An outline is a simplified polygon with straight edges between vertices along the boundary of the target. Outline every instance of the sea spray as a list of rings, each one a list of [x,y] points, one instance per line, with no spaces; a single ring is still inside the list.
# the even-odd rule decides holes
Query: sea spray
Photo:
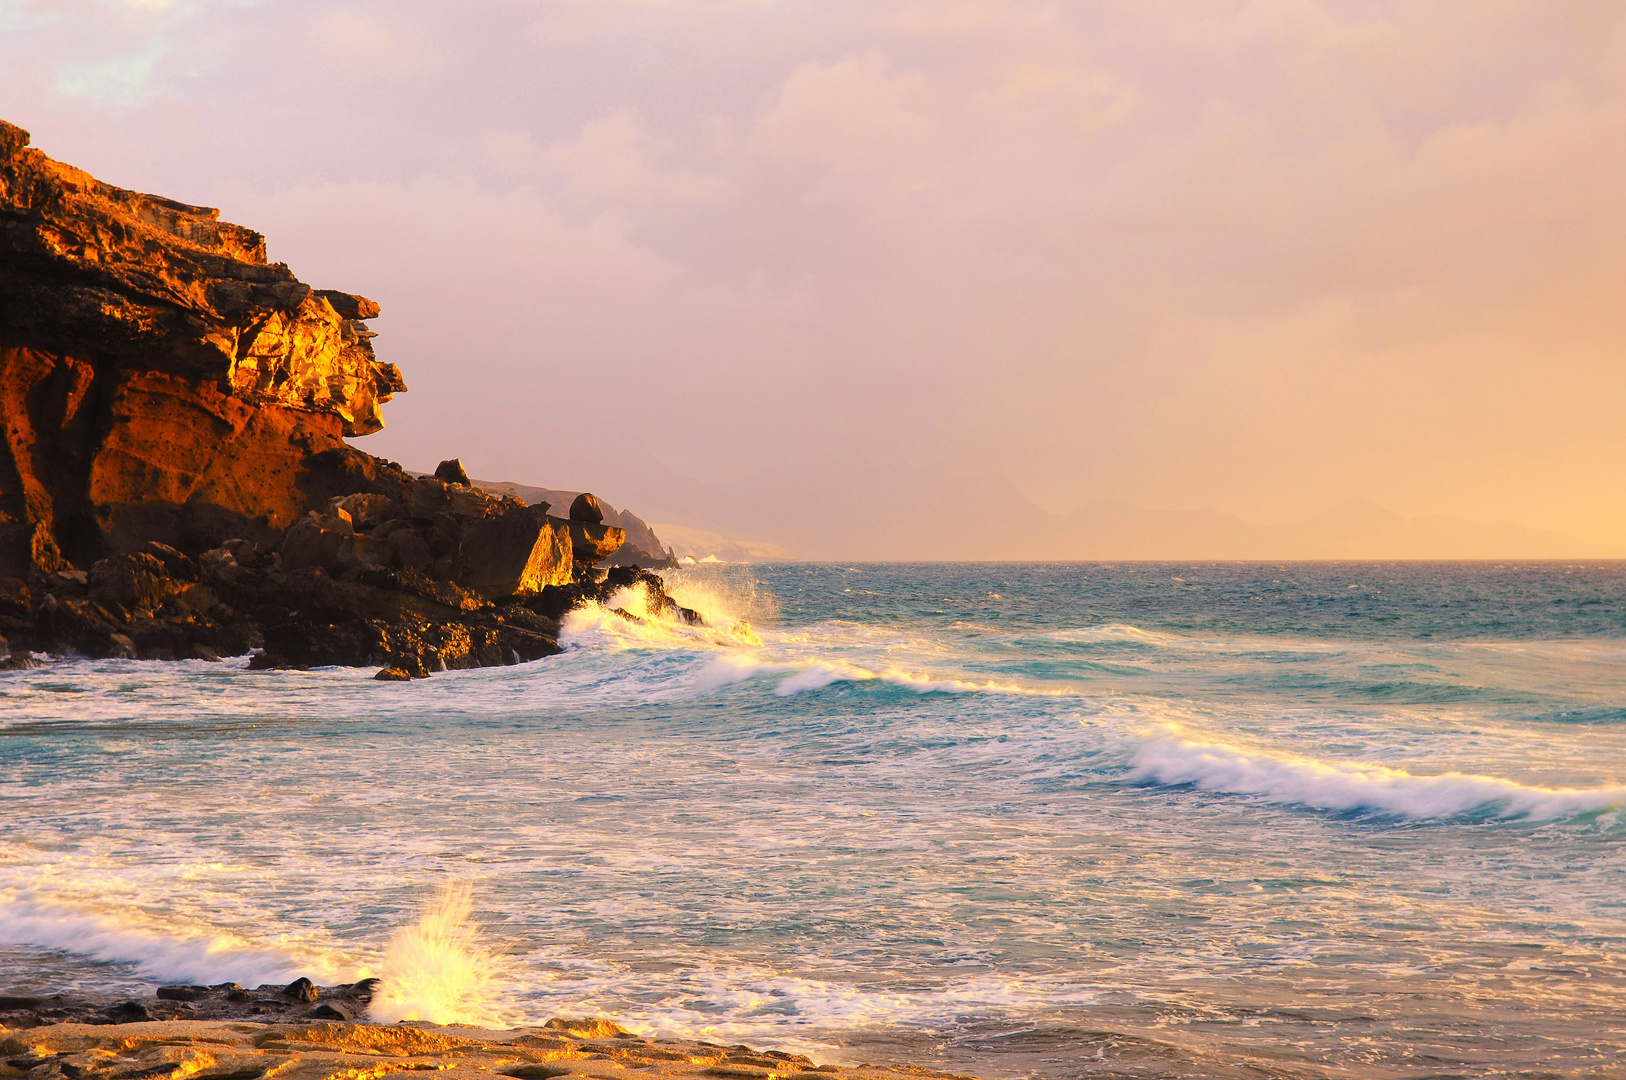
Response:
[[[646,585],[641,582],[616,591],[604,604],[590,603],[572,611],[565,617],[563,638],[567,642],[592,639],[611,644],[618,649],[643,648],[735,649],[760,647],[763,643],[748,621],[735,617],[728,594],[704,588],[682,585],[671,595],[679,604],[700,616],[697,622],[683,616],[670,605],[653,603]]]
[[[680,604],[700,611],[710,620],[717,623],[746,622],[757,625],[776,625],[780,619],[779,603],[773,592],[765,587],[748,568],[734,567],[728,573],[709,568],[690,568],[663,572],[663,578],[667,593]]]
[[[416,923],[399,928],[388,941],[380,968],[381,984],[368,1011],[371,1018],[381,1022],[411,1020],[490,1027],[504,1026],[493,976],[495,958],[482,942],[481,928],[471,920],[472,891],[466,883],[455,883],[443,887],[435,898],[424,906]]]

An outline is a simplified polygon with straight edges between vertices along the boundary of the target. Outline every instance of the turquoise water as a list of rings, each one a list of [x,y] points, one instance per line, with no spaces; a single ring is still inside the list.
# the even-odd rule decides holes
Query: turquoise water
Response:
[[[1626,1045],[1626,564],[730,566],[671,575],[675,596],[709,615],[709,627],[634,622],[598,609],[573,616],[564,655],[521,667],[440,675],[418,684],[373,683],[368,671],[253,673],[231,664],[72,661],[0,677],[0,991],[132,988],[166,982],[398,979],[398,1015],[516,1023],[590,1011],[635,1028],[798,1049],[834,1061],[916,1061],[985,1076],[1615,1076]],[[466,890],[480,937],[451,917],[445,939],[414,939],[448,978],[413,986],[399,949],[423,906],[448,885]]]

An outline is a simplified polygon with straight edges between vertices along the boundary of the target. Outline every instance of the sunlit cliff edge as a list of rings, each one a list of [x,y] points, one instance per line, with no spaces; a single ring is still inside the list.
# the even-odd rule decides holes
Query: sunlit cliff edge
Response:
[[[567,517],[549,514],[550,503],[480,488],[449,454],[431,475],[416,475],[345,442],[382,428],[381,405],[406,388],[395,366],[377,360],[368,323],[381,309],[363,296],[310,288],[281,263],[268,263],[262,235],[219,220],[218,211],[117,188],[29,147],[29,133],[0,121],[0,596],[0,650],[14,666],[38,663],[36,655],[210,660],[253,652],[254,667],[381,666],[381,678],[406,679],[449,668],[513,664],[557,653],[560,617],[573,608],[634,588],[646,613],[700,618],[672,603],[648,567],[665,562],[658,540],[638,521],[641,550],[589,492],[571,499]]]

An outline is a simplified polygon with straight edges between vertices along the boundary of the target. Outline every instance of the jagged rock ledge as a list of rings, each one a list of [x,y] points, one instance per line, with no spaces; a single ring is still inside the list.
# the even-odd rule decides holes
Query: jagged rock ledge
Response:
[[[287,988],[267,986],[251,992],[235,987],[164,987],[159,997],[127,1000],[102,1008],[97,998],[0,998],[0,1077],[48,1080],[372,1080],[390,1073],[431,1071],[451,1080],[489,1080],[494,1075],[524,1080],[549,1080],[556,1077],[624,1077],[629,1069],[659,1080],[779,1080],[823,1074],[863,1080],[896,1080],[898,1075],[970,1080],[918,1066],[820,1066],[804,1055],[684,1039],[645,1039],[605,1019],[554,1019],[541,1026],[494,1030],[409,1023],[382,1025],[340,1019],[344,1011],[364,1005],[370,986],[320,989],[303,979]],[[242,1014],[228,1019],[213,1002],[239,998]]]
[[[571,519],[555,518],[539,506],[431,477],[403,481],[394,497],[377,490],[338,498],[294,523],[274,550],[237,538],[193,556],[154,540],[140,551],[106,556],[84,571],[57,569],[31,586],[15,579],[0,581],[0,625],[12,666],[30,666],[37,653],[145,659],[216,659],[257,650],[250,668],[306,668],[323,665],[380,666],[379,678],[405,680],[440,670],[521,663],[557,653],[560,620],[570,609],[590,601],[608,604],[620,589],[642,586],[645,612],[701,624],[703,616],[670,600],[660,577],[637,566],[596,567],[618,548],[620,531],[590,520],[591,496],[578,500]]]
[[[642,583],[652,612],[699,618],[671,603],[647,559],[615,558],[627,538],[589,493],[575,499],[567,519],[548,515],[549,505],[480,489],[454,459],[430,477],[415,476],[344,441],[382,428],[381,405],[407,388],[395,366],[377,361],[368,322],[381,312],[367,297],[306,286],[281,263],[268,263],[262,235],[219,220],[218,211],[113,187],[31,149],[29,133],[0,120],[0,625],[10,666],[29,666],[37,653],[156,659],[214,659],[261,649],[252,666],[381,665],[381,677],[409,679],[440,669],[519,663],[557,652],[558,619],[572,607]]]

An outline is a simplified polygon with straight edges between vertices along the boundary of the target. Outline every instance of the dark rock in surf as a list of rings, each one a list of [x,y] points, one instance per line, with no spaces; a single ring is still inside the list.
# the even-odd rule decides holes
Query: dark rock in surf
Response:
[[[363,1005],[369,1004],[382,984],[382,980],[378,978],[367,978],[350,985],[346,990],[351,998]]]
[[[282,995],[296,1001],[311,1002],[318,1000],[319,993],[316,987],[308,977],[300,977],[283,988]]]
[[[153,1017],[148,1008],[140,1002],[134,1001],[128,1001],[109,1008],[104,1013],[116,1023],[130,1023],[150,1021]]]

